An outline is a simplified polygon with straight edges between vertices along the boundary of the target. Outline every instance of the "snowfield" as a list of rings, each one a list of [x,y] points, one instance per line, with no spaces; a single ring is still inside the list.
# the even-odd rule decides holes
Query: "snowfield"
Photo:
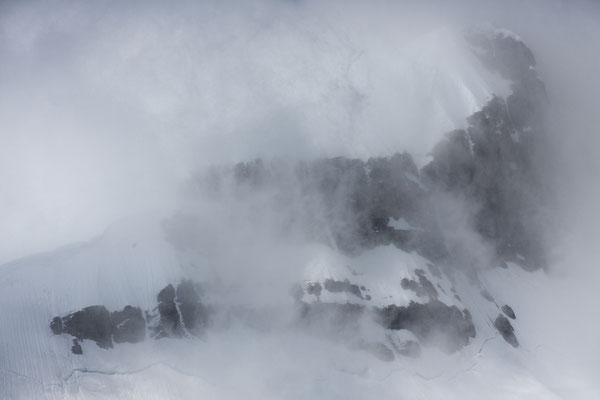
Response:
[[[0,328],[0,397],[8,399],[109,399],[114,398],[133,399],[196,398],[235,399],[243,392],[246,398],[345,398],[360,399],[373,396],[392,399],[400,393],[407,398],[422,399],[441,398],[464,399],[493,387],[488,394],[490,399],[560,399],[548,387],[536,358],[537,344],[521,326],[521,303],[527,300],[526,293],[520,298],[511,294],[544,285],[548,279],[543,272],[528,273],[515,266],[508,269],[495,269],[483,274],[485,284],[498,303],[509,303],[518,315],[514,323],[522,348],[514,349],[503,341],[490,320],[499,312],[495,303],[483,300],[477,289],[464,278],[457,279],[454,285],[463,302],[440,292],[442,301],[470,307],[478,336],[455,355],[425,347],[420,358],[397,357],[393,362],[384,362],[371,355],[309,332],[291,321],[289,305],[272,305],[264,325],[234,317],[226,324],[210,330],[201,338],[146,340],[141,343],[115,344],[115,349],[101,349],[93,341],[82,341],[83,357],[70,352],[71,336],[53,335],[49,328],[51,317],[94,304],[103,304],[114,310],[133,303],[149,310],[156,305],[155,294],[167,283],[176,282],[188,273],[182,265],[183,258],[165,239],[159,224],[145,224],[137,231],[125,223],[115,226],[97,239],[3,265],[0,271],[0,314],[4,318]],[[422,300],[400,287],[401,278],[414,277],[415,268],[426,268],[427,259],[389,246],[375,249],[355,258],[340,255],[324,246],[310,246],[302,250],[309,259],[303,270],[305,280],[313,282],[329,278],[348,279],[367,288],[374,304],[402,304]],[[320,301],[367,303],[353,295],[324,292]],[[449,294],[452,285],[444,274],[443,278],[429,277]],[[370,339],[380,339],[381,331],[363,332]],[[388,335],[403,335],[401,331],[389,331]]]

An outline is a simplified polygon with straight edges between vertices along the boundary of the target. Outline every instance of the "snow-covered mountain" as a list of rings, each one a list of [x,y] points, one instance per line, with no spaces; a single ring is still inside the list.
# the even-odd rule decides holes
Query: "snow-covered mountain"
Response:
[[[432,110],[432,120],[423,122],[440,130],[438,119],[463,117],[437,138],[428,158],[405,153],[362,159],[343,156],[301,160],[259,159],[201,170],[185,186],[186,199],[176,212],[136,216],[117,222],[97,238],[2,265],[0,271],[0,397],[9,399],[60,398],[86,399],[286,398],[469,398],[485,391],[487,398],[561,398],[551,390],[544,367],[537,357],[538,343],[529,333],[531,311],[526,305],[528,294],[548,280],[543,271],[548,253],[541,232],[547,229],[545,183],[536,163],[538,145],[544,134],[545,89],[536,71],[533,53],[515,34],[481,26],[463,32],[460,40],[442,35],[415,44],[418,74],[427,73],[427,53],[437,46],[464,56],[430,75],[432,91],[424,96],[436,104],[419,104]]]

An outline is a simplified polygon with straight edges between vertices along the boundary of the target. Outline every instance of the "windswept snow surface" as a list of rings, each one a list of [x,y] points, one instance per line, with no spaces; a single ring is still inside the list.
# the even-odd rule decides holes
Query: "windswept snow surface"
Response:
[[[484,300],[466,278],[456,280],[455,285],[462,298],[462,303],[471,309],[478,336],[456,354],[445,354],[434,348],[425,348],[419,359],[400,357],[391,362],[381,361],[369,354],[305,331],[286,316],[292,309],[286,304],[273,304],[269,316],[263,323],[235,317],[198,338],[147,340],[137,344],[116,344],[114,349],[102,349],[90,341],[82,341],[83,357],[70,352],[71,336],[53,335],[49,328],[50,318],[94,304],[103,304],[112,310],[131,304],[150,309],[156,305],[155,294],[165,285],[190,274],[185,265],[192,262],[189,256],[173,248],[166,239],[160,224],[123,222],[114,226],[97,239],[3,265],[0,269],[0,399],[138,399],[195,398],[236,399],[242,394],[249,399],[366,398],[456,399],[480,398],[472,393],[485,393],[488,399],[560,399],[552,390],[543,366],[537,358],[537,342],[528,338],[526,329],[520,329],[528,316],[519,314],[524,297],[503,298],[502,294],[545,284],[548,279],[542,272],[528,273],[517,267],[490,271],[486,284],[496,301],[509,302],[517,314],[515,326],[523,347],[514,349],[503,341],[493,326],[489,316],[497,314],[497,305]],[[413,277],[415,268],[426,268],[427,259],[389,246],[369,250],[356,259],[342,256],[323,246],[299,246],[295,254],[304,254],[306,263],[301,272],[308,281],[325,278],[348,279],[365,285],[376,304],[406,304],[411,301],[410,292],[399,290],[402,277]],[[220,261],[200,258],[193,260],[196,269],[210,277],[213,272],[202,271]],[[324,294],[329,300],[343,303],[364,301],[350,295]],[[448,277],[430,278],[450,294]],[[377,332],[367,333],[367,339],[380,339]],[[461,303],[440,293],[442,301]],[[273,262],[267,255],[262,261]]]

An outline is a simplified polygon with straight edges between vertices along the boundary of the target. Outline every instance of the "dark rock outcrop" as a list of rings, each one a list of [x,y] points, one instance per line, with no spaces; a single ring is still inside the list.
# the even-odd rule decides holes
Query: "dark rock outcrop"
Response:
[[[83,351],[78,339],[73,339],[72,344],[71,350],[73,354],[80,355],[84,354],[83,353]]]
[[[406,278],[401,279],[401,285],[402,289],[406,290],[410,290],[414,292],[418,297],[423,297],[427,294],[426,293],[423,287],[418,283],[414,280]]]
[[[112,325],[110,313],[104,306],[98,305],[87,307],[81,310],[68,315],[62,318],[62,332],[69,334],[80,340],[91,340],[97,343],[98,346],[105,349],[113,347],[112,334]]]
[[[509,320],[503,315],[499,314],[495,321],[494,320],[494,325],[501,334],[505,341],[512,345],[514,348],[519,347],[519,344],[515,334],[514,333],[514,329],[511,324]]]
[[[447,352],[453,352],[468,344],[470,338],[475,337],[475,329],[468,311],[461,312],[456,306],[449,306],[437,300],[433,300],[425,304],[412,302],[407,306],[390,305],[376,311],[378,322],[388,329],[406,329],[411,332],[424,344],[438,347]]]
[[[437,300],[439,295],[436,289],[431,282],[425,275],[424,271],[417,269],[415,272],[420,282],[411,279],[405,278],[401,279],[401,287],[406,290],[410,290],[414,292],[418,297],[428,296],[430,300]]]
[[[330,292],[334,293],[338,293],[342,292],[352,294],[357,297],[363,299],[363,295],[359,286],[351,283],[346,279],[343,281],[339,281],[332,279],[326,279],[324,283],[324,289]]]
[[[189,280],[183,280],[178,286],[176,292],[176,301],[178,305],[184,327],[190,334],[199,335],[206,326],[207,326],[210,314],[209,308],[201,302],[200,294],[198,293],[199,287]]]
[[[492,296],[487,289],[481,289],[480,292],[481,296],[486,300],[493,303],[495,302]]]
[[[50,324],[50,327],[52,331],[55,335],[59,335],[63,333],[62,319],[58,316],[53,318]]]
[[[469,125],[468,129],[450,132],[433,150],[434,160],[424,168],[423,173],[438,190],[442,190],[459,195],[480,210],[475,216],[475,224],[477,231],[486,242],[493,245],[499,258],[517,262],[529,269],[536,269],[543,265],[543,250],[535,238],[540,237],[537,208],[543,201],[536,195],[537,179],[532,168],[531,150],[524,144],[526,134],[518,131],[507,108],[506,102],[499,98],[494,98],[480,111],[468,118]]]
[[[418,275],[420,285],[431,300],[437,300],[438,298],[438,293],[433,284],[429,281],[425,275],[424,271],[418,269],[414,271]]]
[[[500,265],[506,260],[515,262],[530,270],[537,269],[545,265],[545,250],[539,238],[547,223],[542,211],[546,202],[543,174],[538,167],[543,142],[540,138],[544,130],[543,116],[546,99],[545,89],[534,68],[535,60],[530,50],[520,40],[500,32],[474,31],[467,33],[467,39],[475,49],[475,53],[490,70],[496,71],[511,82],[512,93],[505,99],[494,97],[479,111],[467,118],[468,125],[467,129],[451,131],[433,150],[433,161],[422,169],[421,174],[435,191],[443,191],[459,194],[479,210],[475,216],[475,227],[484,240],[495,248]]]
[[[85,340],[91,340],[97,343],[98,347],[105,348],[113,348],[113,341],[119,343],[126,342],[135,343],[141,341],[145,338],[146,325],[140,308],[130,306],[126,306],[122,311],[115,311],[111,313],[103,306],[98,305],[85,308],[81,310],[67,315],[63,317],[56,317],[51,321],[50,327],[53,333],[57,335],[64,333],[71,335],[80,341]]]
[[[544,266],[545,250],[538,239],[544,222],[539,210],[545,201],[541,174],[537,171],[534,156],[538,136],[543,128],[539,115],[545,100],[541,94],[543,87],[535,72],[529,70],[529,56],[523,55],[524,69],[505,68],[514,80],[514,92],[506,100],[495,96],[480,110],[467,117],[467,128],[449,132],[432,150],[433,160],[419,171],[410,154],[400,153],[387,157],[374,157],[365,161],[341,157],[322,159],[287,167],[289,175],[282,177],[281,172],[259,160],[237,164],[230,173],[224,172],[222,177],[211,175],[211,190],[222,185],[213,182],[233,176],[242,196],[261,190],[274,190],[278,199],[301,201],[301,206],[293,209],[290,220],[303,220],[307,237],[329,244],[350,255],[379,246],[392,244],[407,251],[415,251],[433,262],[451,259],[444,232],[454,227],[442,227],[436,215],[440,207],[438,198],[446,196],[457,198],[473,211],[473,226],[485,243],[493,247],[498,263],[512,261],[530,270]],[[399,229],[390,226],[390,221],[402,219],[409,225]],[[520,117],[524,107],[526,116]],[[516,48],[515,54],[524,53]]]
[[[121,343],[126,342],[131,343],[135,343],[145,340],[146,324],[142,314],[142,310],[138,307],[133,307],[128,305],[121,311],[113,311],[111,314],[112,330],[113,340],[117,343]]]
[[[183,337],[185,332],[196,336],[200,334],[207,325],[211,314],[210,308],[202,303],[199,292],[199,286],[190,281],[182,281],[175,290],[174,286],[170,284],[161,290],[157,297],[158,306],[151,313],[147,312],[145,319],[141,308],[128,305],[121,310],[110,312],[103,306],[91,306],[62,317],[54,317],[50,323],[50,328],[54,334],[59,335],[64,333],[75,337],[78,341],[87,340],[92,340],[101,348],[112,348],[114,343],[136,343],[145,340],[147,325],[151,337],[157,339],[165,337]]]
[[[158,320],[156,325],[152,326],[151,333],[151,337],[158,339],[165,337],[180,337],[184,334],[181,325],[180,317],[175,300],[176,295],[174,285],[169,284],[159,292],[157,297],[158,305],[156,310],[158,311]]]
[[[397,330],[405,329],[413,333],[423,344],[437,347],[450,353],[455,351],[468,344],[470,338],[475,337],[475,328],[468,310],[461,311],[455,306],[449,306],[437,300],[433,300],[424,304],[411,302],[408,306],[400,306],[392,305],[382,308],[368,308],[362,305],[347,303],[343,304],[335,303],[301,303],[300,317],[305,326],[312,327],[333,335],[344,335],[358,331],[361,318],[368,316],[375,316],[375,321],[387,329]],[[416,350],[414,348],[405,350],[411,354],[415,354]]]
[[[516,319],[516,316],[513,310],[510,306],[506,305],[503,305],[501,309],[503,313],[513,320]]]
[[[322,290],[322,286],[319,282],[315,282],[313,283],[308,283],[306,286],[306,290],[307,294],[311,294],[316,296],[319,300]]]
[[[234,181],[236,193],[241,197],[266,189],[277,191],[277,198],[285,201],[298,199],[298,194],[307,201],[300,207],[301,217],[291,219],[306,221],[303,226],[308,237],[326,243],[334,242],[337,248],[348,254],[356,254],[364,249],[389,244],[412,249],[420,248],[419,242],[431,243],[431,232],[414,229],[395,229],[387,225],[391,218],[398,219],[402,218],[416,227],[434,223],[428,219],[423,223],[423,214],[418,210],[425,197],[425,190],[419,182],[419,171],[411,156],[407,153],[399,153],[389,157],[375,157],[366,161],[341,157],[322,159],[285,166],[276,163],[268,164],[259,159],[239,164],[221,174],[211,172],[201,180],[202,187],[214,194],[225,182]]]
[[[191,335],[196,336],[201,335],[208,324],[211,313],[210,308],[201,302],[201,287],[188,279],[178,283],[177,290],[170,284],[161,290],[157,297],[158,305],[152,313],[147,313],[146,319],[150,327],[151,337],[158,339],[165,337],[172,337],[174,338]]]

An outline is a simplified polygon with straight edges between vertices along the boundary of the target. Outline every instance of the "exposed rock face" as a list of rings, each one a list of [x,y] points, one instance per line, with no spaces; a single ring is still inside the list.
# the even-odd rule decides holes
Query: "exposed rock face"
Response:
[[[382,245],[393,244],[408,251],[415,250],[436,260],[446,254],[441,245],[442,239],[430,212],[423,212],[423,207],[427,200],[427,190],[420,180],[418,168],[408,153],[399,153],[389,157],[375,157],[365,161],[340,157],[318,160],[293,166],[267,165],[261,160],[239,163],[230,171],[241,196],[266,188],[278,191],[278,197],[284,199],[294,198],[295,191],[300,191],[299,197],[307,200],[300,208],[302,214],[299,219],[306,222],[308,237],[327,243],[334,242],[336,247],[345,253],[353,254]],[[229,175],[226,170],[222,175],[210,175],[210,190],[223,185],[219,181],[228,179]],[[389,225],[390,219],[407,221],[411,227],[404,229],[397,229]]]
[[[515,334],[514,333],[514,329],[508,319],[500,313],[494,322],[494,325],[501,334],[506,341],[514,347],[519,347],[519,344]]]
[[[96,342],[99,347],[104,348],[109,348],[113,347],[112,334],[112,325],[110,313],[104,306],[98,305],[88,307],[68,315],[62,318],[62,332],[69,334],[80,340],[88,339]]]
[[[354,337],[365,318],[371,319],[381,325],[383,329],[409,331],[424,345],[437,347],[448,352],[453,352],[468,344],[470,338],[475,337],[475,330],[468,310],[461,311],[455,306],[449,306],[437,300],[431,290],[435,290],[423,271],[416,270],[422,284],[427,281],[431,287],[422,291],[430,297],[430,301],[424,304],[411,302],[408,306],[391,305],[381,308],[349,303],[303,302],[301,296],[296,296],[300,312],[299,316],[303,326],[339,339],[354,347],[364,350],[383,360],[394,360],[393,351],[383,343],[370,342]],[[177,338],[186,335],[199,336],[208,325],[211,313],[210,308],[202,303],[199,286],[191,281],[183,281],[178,286],[168,285],[160,291],[157,297],[158,305],[152,313],[146,313],[147,321],[142,316],[142,309],[127,305],[123,310],[110,313],[104,306],[88,307],[64,317],[55,317],[49,325],[55,334],[67,333],[75,337],[72,348],[73,353],[81,354],[80,340],[94,340],[101,348],[110,348],[114,343],[134,343],[144,340],[147,322],[152,338],[157,339],[166,337]],[[327,279],[323,289],[336,293],[348,293],[363,301],[370,300],[362,292],[367,289],[347,280],[339,281]],[[401,342],[391,341],[393,347],[400,356],[417,357],[422,349],[416,340],[406,340]],[[308,286],[306,290],[316,294],[316,287],[322,287],[317,282]],[[508,328],[502,325],[496,325],[502,327],[504,333]]]
[[[63,331],[62,323],[62,319],[59,317],[54,317],[50,324],[50,327],[52,331],[55,335],[60,335]]]
[[[308,294],[312,294],[316,296],[319,300],[322,290],[322,285],[318,282],[314,282],[316,283],[308,283],[306,289]]]
[[[494,299],[491,294],[490,294],[488,290],[484,289],[483,288],[480,292],[481,296],[486,300],[490,302],[494,303]]]
[[[284,166],[281,162],[268,163],[259,159],[242,163],[206,178],[211,196],[226,182],[233,182],[239,196],[267,189],[275,191],[280,199],[301,199],[302,204],[292,213],[303,213],[290,219],[306,221],[307,237],[327,243],[350,255],[381,245],[392,244],[407,251],[415,251],[433,262],[452,258],[445,243],[446,239],[438,219],[440,197],[449,196],[458,198],[474,211],[473,224],[477,233],[494,251],[498,264],[512,261],[531,271],[545,266],[545,250],[539,239],[547,223],[542,213],[545,196],[543,180],[536,164],[540,138],[544,131],[543,116],[546,99],[545,89],[534,68],[535,60],[530,50],[521,41],[500,32],[474,30],[467,33],[467,40],[482,63],[511,82],[512,94],[505,98],[495,96],[480,110],[467,117],[467,128],[449,132],[432,150],[433,160],[420,170],[409,153],[398,153],[388,157],[373,157],[365,161],[340,157],[324,159]],[[398,229],[390,225],[390,220],[407,221],[407,227]]]
[[[174,285],[169,284],[159,292],[157,297],[158,305],[156,310],[158,311],[158,322],[151,327],[151,336],[154,338],[159,339],[163,337],[180,337],[184,334],[181,325],[180,317],[175,300],[176,295]],[[152,319],[156,320],[156,313],[152,316],[147,316],[147,319]]]
[[[151,328],[151,337],[158,339],[165,337],[181,337],[187,335],[197,336],[201,334],[208,324],[211,312],[208,306],[202,303],[201,298],[201,291],[198,285],[188,280],[184,280],[178,285],[176,291],[171,283],[162,289],[157,298],[158,302],[157,308],[151,313],[147,313],[147,320]]]
[[[447,352],[453,352],[468,344],[470,338],[475,337],[476,333],[468,309],[462,312],[455,306],[449,306],[437,300],[433,300],[425,304],[412,302],[407,307],[391,305],[377,311],[379,323],[389,329],[406,329],[413,333],[422,343],[435,346]]]
[[[516,319],[516,316],[513,310],[510,306],[506,305],[503,305],[502,308],[501,307],[503,313],[513,320]]]
[[[516,104],[526,102],[532,114],[539,113],[538,109],[541,95],[537,92],[519,92],[504,99],[495,97],[479,111],[467,118],[467,129],[449,132],[432,150],[433,160],[419,171],[409,153],[396,154],[390,157],[375,157],[365,161],[340,157],[298,164],[287,178],[280,177],[274,166],[266,166],[260,159],[234,166],[236,184],[246,189],[241,195],[266,188],[282,192],[281,198],[290,198],[289,187],[280,180],[292,181],[301,194],[300,198],[309,200],[300,208],[306,212],[299,219],[308,221],[309,231],[307,235],[327,243],[333,240],[337,248],[351,255],[381,245],[393,244],[406,251],[415,251],[434,262],[449,258],[444,237],[435,216],[438,211],[436,199],[444,194],[458,197],[476,211],[474,222],[477,233],[495,249],[499,264],[511,260],[528,269],[537,269],[544,265],[544,250],[538,239],[543,222],[538,210],[544,201],[539,175],[534,167],[535,136],[541,128],[538,119],[515,122]],[[541,85],[534,73],[521,77],[530,85]],[[390,227],[390,221],[400,219],[408,222],[407,228]]]
[[[349,332],[354,332],[358,330],[360,320],[365,317],[373,318],[386,329],[397,330],[405,329],[411,332],[424,344],[437,347],[448,352],[453,352],[468,344],[470,338],[474,338],[476,334],[469,310],[460,311],[456,306],[449,306],[437,300],[433,300],[425,304],[411,302],[407,307],[392,305],[382,308],[368,307],[357,304],[345,303],[324,303],[320,302],[308,303],[301,303],[301,318],[305,325],[312,326],[331,334],[340,334],[345,335]],[[414,355],[417,351],[415,345],[407,344],[408,348],[402,350],[408,354]]]
[[[533,54],[523,43],[512,37],[499,33],[473,31],[466,35],[483,63],[511,81],[513,93],[505,99],[496,96],[486,105],[467,119],[468,128],[448,133],[445,140],[439,143],[433,150],[433,161],[422,169],[422,175],[433,182],[436,188],[457,193],[470,199],[480,210],[476,216],[476,228],[480,235],[495,247],[498,257],[502,260],[514,261],[528,269],[537,269],[545,264],[544,250],[539,239],[544,223],[540,210],[544,201],[543,179],[536,167],[536,151],[543,142],[538,139],[543,133],[543,112],[546,101],[545,89],[534,68],[535,62]]]
[[[436,289],[433,284],[429,281],[422,270],[416,270],[415,272],[419,278],[419,282],[411,279],[405,278],[401,279],[401,287],[406,290],[410,290],[414,292],[418,297],[428,296],[430,300],[436,300],[438,297],[438,293]]]
[[[426,293],[423,287],[418,283],[414,280],[406,278],[401,279],[401,287],[405,290],[410,290],[414,292],[418,297],[423,297],[427,294]]]
[[[318,203],[325,211],[325,215],[318,215],[325,221],[334,222],[327,227],[334,237],[337,247],[351,254],[363,249],[391,243],[409,248],[414,235],[410,230],[398,230],[388,226],[389,218],[403,218],[415,226],[422,226],[418,206],[426,194],[418,182],[419,172],[410,154],[404,153],[389,157],[372,158],[365,162],[360,160],[341,158],[319,160],[311,165],[301,165],[297,170],[296,174],[301,186],[309,196],[319,199]]]
[[[437,291],[433,285],[427,278],[425,275],[424,271],[420,270],[416,270],[415,272],[419,278],[419,281],[420,285],[431,300],[437,300],[438,296],[438,292]]]
[[[176,299],[184,326],[187,331],[194,335],[199,335],[203,330],[207,326],[210,314],[209,308],[201,302],[200,294],[198,292],[199,287],[189,280],[185,280],[178,285],[176,293]]]
[[[127,306],[121,311],[113,311],[111,314],[112,330],[113,340],[117,343],[124,343],[122,342],[134,343],[144,341],[146,328],[145,325],[145,321],[142,314],[142,310],[138,307]]]
[[[158,304],[152,313],[146,312],[146,320],[140,307],[126,306],[121,310],[110,312],[103,306],[92,306],[62,317],[54,317],[50,323],[50,328],[55,335],[66,333],[80,340],[92,340],[101,348],[112,348],[114,343],[135,343],[143,341],[146,336],[147,324],[152,338],[159,339],[165,337],[182,337],[185,333],[193,335],[200,335],[208,323],[210,312],[209,308],[201,302],[197,285],[190,281],[183,281],[177,287],[177,291],[171,283],[161,290],[157,297]]]
[[[119,343],[126,342],[135,343],[143,340],[145,336],[145,322],[140,308],[130,306],[126,306],[122,311],[115,311],[111,313],[104,306],[99,305],[88,307],[63,317],[56,317],[51,321],[50,327],[53,333],[57,335],[64,333],[71,335],[80,340],[93,340],[100,348],[113,348],[113,341]]]
[[[326,279],[324,283],[324,289],[330,292],[337,293],[342,292],[351,294],[361,299],[366,298],[367,294],[364,298],[361,289],[358,285],[350,283],[346,278],[344,281],[337,281],[333,279]]]
[[[72,344],[73,342],[71,349],[72,353],[78,355],[82,355],[83,353],[82,347],[77,339],[73,339]]]
[[[500,259],[517,262],[530,270],[544,266],[543,250],[535,238],[540,237],[537,207],[542,203],[535,189],[539,180],[535,176],[532,167],[531,149],[527,148],[527,132],[516,126],[504,100],[495,97],[480,111],[468,118],[469,126],[466,130],[457,130],[447,134],[446,139],[437,145],[433,151],[434,160],[423,169],[423,173],[432,183],[436,190],[447,191],[466,198],[478,207],[480,211],[475,215],[475,223],[477,231],[487,242],[493,244]]]

